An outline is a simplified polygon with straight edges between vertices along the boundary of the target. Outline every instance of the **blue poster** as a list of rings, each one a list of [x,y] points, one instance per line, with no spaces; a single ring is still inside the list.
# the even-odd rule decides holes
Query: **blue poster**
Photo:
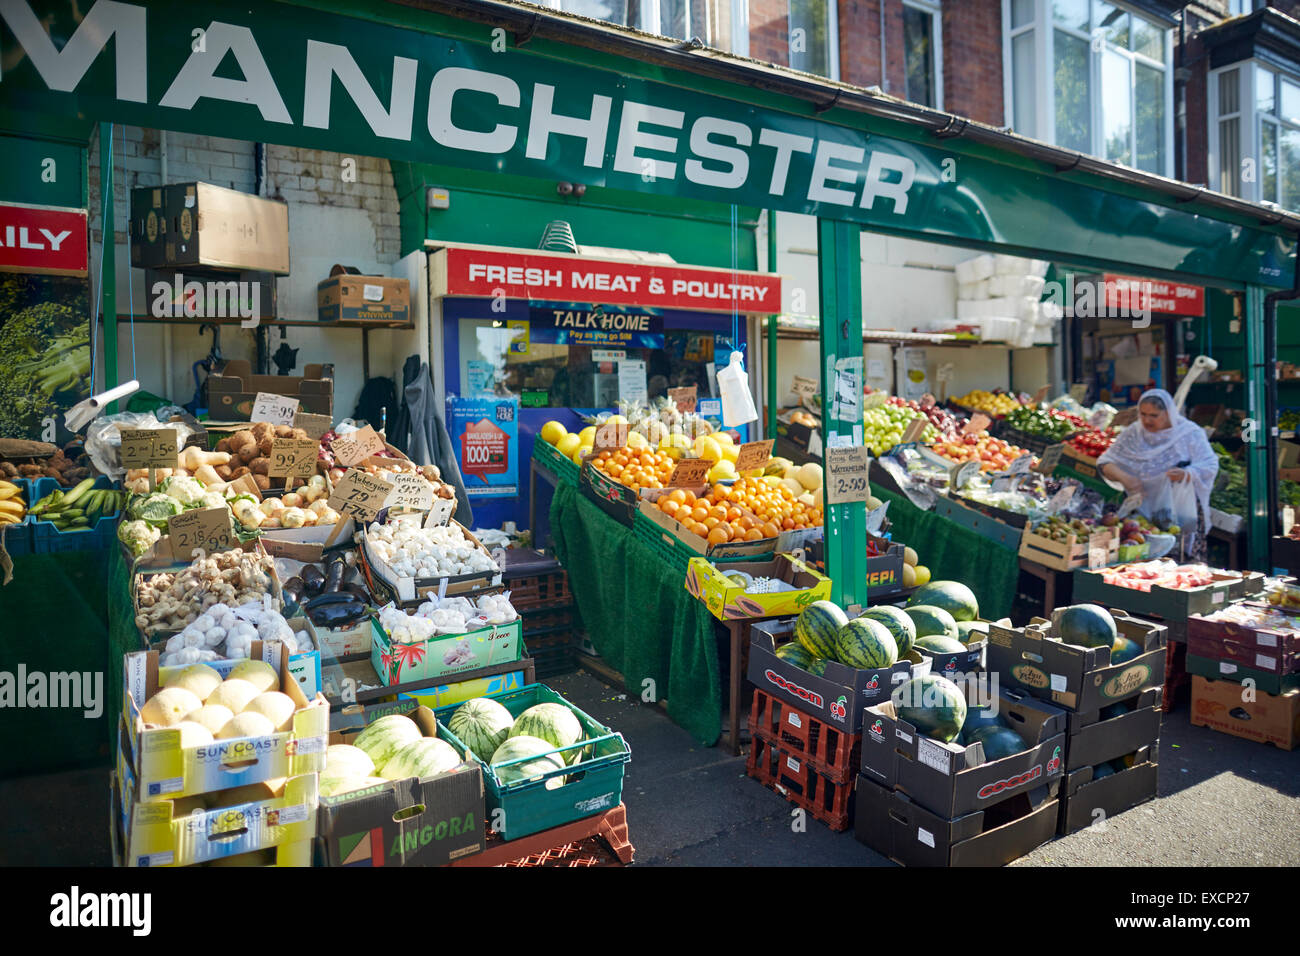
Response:
[[[518,441],[517,424],[519,405],[517,398],[462,398],[448,397],[448,426],[468,496],[474,497],[516,497],[518,493]]]
[[[654,310],[619,306],[597,306],[555,303],[532,306],[529,311],[529,334],[532,342],[607,347],[663,349],[664,345],[663,316]]]

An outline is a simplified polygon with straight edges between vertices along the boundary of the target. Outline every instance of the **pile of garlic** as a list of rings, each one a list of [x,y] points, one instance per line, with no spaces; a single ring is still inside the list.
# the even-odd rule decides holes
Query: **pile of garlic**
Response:
[[[304,624],[297,633],[279,612],[264,602],[249,602],[233,609],[222,602],[212,605],[181,631],[167,640],[160,662],[161,666],[182,666],[219,660],[245,659],[250,657],[253,640],[280,641],[290,655],[315,649]]]
[[[460,526],[454,524],[424,529],[413,523],[400,521],[382,525],[373,522],[366,530],[366,544],[371,554],[391,567],[394,573],[400,577],[437,578],[499,570],[489,555],[466,538]]]
[[[433,637],[436,631],[436,624],[428,617],[410,615],[390,604],[380,609],[378,614],[379,622],[394,643],[407,644],[418,644]]]

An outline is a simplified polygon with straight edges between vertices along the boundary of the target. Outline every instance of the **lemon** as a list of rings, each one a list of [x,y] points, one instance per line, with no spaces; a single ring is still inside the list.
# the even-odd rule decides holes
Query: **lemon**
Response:
[[[540,437],[545,441],[553,446],[557,445],[560,439],[567,434],[567,430],[563,424],[557,421],[553,420],[547,422],[542,428],[540,432]]]
[[[559,453],[567,457],[572,455],[583,444],[579,435],[571,433],[566,433],[558,439],[555,447]]]
[[[914,572],[917,586],[923,586],[931,581],[931,573],[928,567],[920,565],[914,567]]]
[[[673,448],[681,450],[689,449],[692,447],[690,439],[684,434],[678,432],[667,435],[660,443],[660,447],[664,449]]]
[[[707,478],[710,483],[716,482],[737,477],[736,471],[732,462],[724,459],[719,461],[709,470]]]
[[[638,449],[645,449],[650,447],[648,439],[639,432],[629,432],[627,436],[627,447]]]
[[[724,430],[713,433],[710,437],[723,445],[729,446],[734,445],[734,441],[730,433]]]
[[[738,458],[739,450],[737,447],[731,444],[720,445],[721,454],[723,459],[730,462],[734,465]]]
[[[596,430],[596,426],[587,426],[577,433],[582,445],[586,446],[590,446],[594,445]]]
[[[591,454],[593,450],[593,446],[591,445],[584,444],[573,454],[572,459],[575,464],[581,465],[583,457]]]
[[[697,438],[694,444],[694,450],[698,456],[712,460],[716,462],[723,460],[723,455],[721,447],[717,441],[710,436],[702,436]]]
[[[684,449],[674,446],[660,446],[663,453],[675,461],[679,460],[683,457]]]
[[[606,424],[628,424],[628,420],[623,415],[615,414],[606,419]]]

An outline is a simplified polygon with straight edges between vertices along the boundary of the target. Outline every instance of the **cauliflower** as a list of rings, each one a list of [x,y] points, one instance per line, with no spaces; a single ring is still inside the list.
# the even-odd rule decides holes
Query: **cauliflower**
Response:
[[[228,503],[223,495],[214,491],[205,491],[196,502],[191,505],[195,508],[211,508],[226,507]]]
[[[178,501],[184,506],[192,506],[201,500],[204,494],[203,485],[195,478],[188,476],[173,476],[168,478],[159,485],[160,490],[168,496]]]
[[[118,538],[128,549],[134,557],[138,557],[148,551],[161,536],[161,531],[142,520],[134,520],[121,523],[118,529]]]

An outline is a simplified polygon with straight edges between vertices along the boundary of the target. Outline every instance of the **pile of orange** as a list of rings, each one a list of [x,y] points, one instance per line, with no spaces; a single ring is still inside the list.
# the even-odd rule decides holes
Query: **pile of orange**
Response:
[[[661,450],[645,448],[639,449],[625,446],[614,451],[604,450],[594,455],[590,460],[592,467],[634,491],[639,491],[644,488],[664,488],[677,462]]]
[[[715,499],[719,498],[745,509],[766,524],[772,524],[780,530],[802,529],[821,526],[823,522],[822,510],[799,501],[788,487],[768,483],[763,478],[745,477],[737,480],[730,486],[715,484],[710,495]]]
[[[779,534],[779,526],[758,521],[755,516],[747,513],[738,505],[727,500],[726,495],[715,497],[712,492],[698,498],[689,489],[675,488],[658,498],[656,505],[661,511],[680,522],[686,529],[713,544],[760,540]]]

